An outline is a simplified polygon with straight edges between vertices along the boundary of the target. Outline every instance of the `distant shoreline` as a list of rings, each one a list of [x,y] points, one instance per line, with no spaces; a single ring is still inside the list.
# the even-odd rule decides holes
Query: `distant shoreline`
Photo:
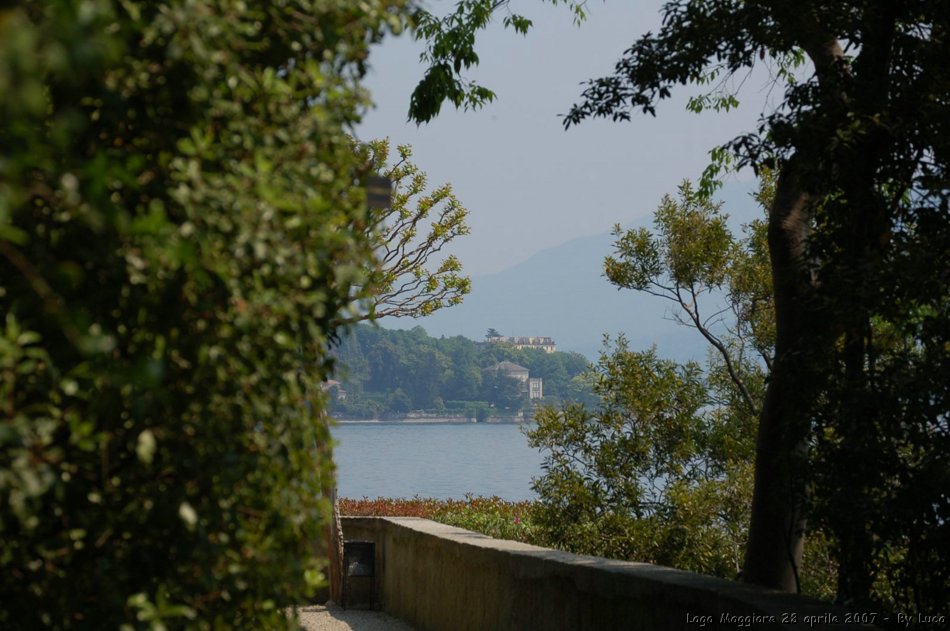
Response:
[[[478,421],[473,417],[452,417],[409,416],[401,418],[371,419],[357,419],[335,418],[336,424],[374,424],[397,425],[436,424],[455,424],[459,425],[474,424],[520,424],[531,420],[523,417],[515,416],[489,417],[482,421]]]

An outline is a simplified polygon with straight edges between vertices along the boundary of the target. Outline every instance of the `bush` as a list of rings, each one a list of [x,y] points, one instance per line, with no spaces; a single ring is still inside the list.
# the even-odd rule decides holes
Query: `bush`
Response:
[[[539,533],[534,518],[536,505],[530,501],[510,502],[496,496],[487,498],[468,495],[464,500],[443,500],[415,497],[411,499],[385,498],[340,499],[340,514],[346,516],[403,516],[423,518],[481,533],[491,537],[537,544],[539,540]]]
[[[659,564],[733,579],[741,568],[752,483],[750,446],[716,449],[723,440],[740,436],[743,442],[751,442],[751,436],[738,417],[724,410],[712,410],[707,383],[699,366],[659,359],[653,351],[631,352],[622,339],[611,353],[604,353],[591,374],[602,403],[593,411],[580,404],[541,408],[535,416],[536,425],[527,430],[530,445],[545,450],[544,475],[533,481],[540,498],[536,518],[548,545],[578,553]]]
[[[281,608],[306,596],[320,580],[314,546],[330,508],[320,491],[331,481],[322,398],[315,384],[328,373],[326,344],[371,258],[360,179],[364,165],[346,132],[365,104],[359,81],[367,46],[395,16],[384,2],[298,2],[293,18],[267,3],[22,2],[1,12],[0,27],[0,296],[0,504],[0,626],[6,629],[141,628],[288,628],[291,624]]]

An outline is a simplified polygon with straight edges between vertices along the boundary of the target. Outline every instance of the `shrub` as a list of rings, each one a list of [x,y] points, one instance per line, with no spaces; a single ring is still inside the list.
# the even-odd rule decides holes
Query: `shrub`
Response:
[[[415,497],[411,499],[383,498],[340,499],[340,514],[346,516],[403,516],[423,518],[481,533],[495,538],[513,540],[529,543],[539,543],[539,534],[533,517],[537,506],[531,501],[511,502],[494,496],[489,498],[469,495],[463,500],[443,500]]]
[[[364,165],[347,132],[365,104],[359,80],[367,47],[397,15],[387,2],[297,2],[292,17],[274,3],[85,2],[17,3],[0,14],[0,310],[6,317],[0,324],[0,626],[6,629],[71,628],[282,628],[291,625],[281,607],[305,596],[320,579],[313,546],[330,508],[319,492],[331,479],[322,397],[315,385],[329,370],[325,346],[371,259],[360,180]]]

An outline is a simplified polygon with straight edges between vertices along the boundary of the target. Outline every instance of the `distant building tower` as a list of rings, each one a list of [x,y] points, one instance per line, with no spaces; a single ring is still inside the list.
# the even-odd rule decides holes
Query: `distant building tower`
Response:
[[[528,391],[529,399],[539,399],[543,398],[543,380],[539,377],[528,379]]]

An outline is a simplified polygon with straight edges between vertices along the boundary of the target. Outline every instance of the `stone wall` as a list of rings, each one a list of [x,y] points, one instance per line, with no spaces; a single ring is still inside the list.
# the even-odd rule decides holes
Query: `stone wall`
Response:
[[[345,539],[376,541],[376,600],[386,612],[408,622],[421,631],[549,630],[592,631],[654,631],[688,629],[874,629],[848,620],[847,611],[798,596],[764,590],[734,582],[648,564],[623,562],[572,554],[515,542],[498,540],[483,535],[418,518],[383,518],[343,517]]]

